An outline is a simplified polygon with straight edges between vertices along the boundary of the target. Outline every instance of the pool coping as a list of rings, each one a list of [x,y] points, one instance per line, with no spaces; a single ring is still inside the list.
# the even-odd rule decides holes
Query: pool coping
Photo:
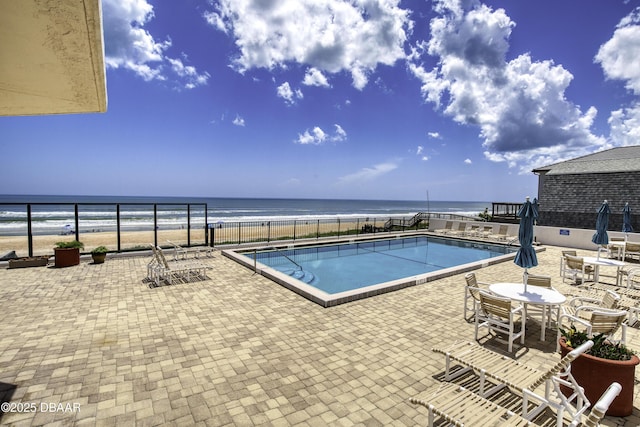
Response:
[[[332,240],[305,242],[295,244],[279,242],[269,245],[244,246],[240,248],[222,250],[223,255],[275,282],[313,302],[326,308],[394,291],[408,287],[419,285],[453,275],[464,273],[507,261],[515,258],[516,252],[426,273],[410,276],[357,289],[330,294],[303,282],[277,270],[249,258],[242,254],[252,250],[256,251],[270,249],[288,249],[338,243],[346,243],[398,238],[408,238],[422,236],[441,237],[451,239],[450,236],[435,235],[431,233],[413,233],[409,234],[392,234],[384,236],[379,235],[375,236],[343,238]],[[503,246],[507,246],[499,242],[465,239],[454,239]],[[538,246],[534,249],[539,252],[546,249],[542,246]]]

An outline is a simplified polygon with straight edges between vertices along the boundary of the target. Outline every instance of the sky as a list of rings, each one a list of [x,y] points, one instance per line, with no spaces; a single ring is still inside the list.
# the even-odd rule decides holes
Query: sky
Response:
[[[640,144],[640,0],[548,0],[526,1],[490,0],[181,0],[102,0],[108,107],[107,113],[24,117],[0,117],[0,181],[6,194],[374,199],[401,200],[441,200],[515,202],[537,195],[538,179],[532,169],[613,147]]]

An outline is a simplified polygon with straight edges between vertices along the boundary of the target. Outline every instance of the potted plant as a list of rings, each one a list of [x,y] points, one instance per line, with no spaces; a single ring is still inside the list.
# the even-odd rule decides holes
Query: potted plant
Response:
[[[108,249],[104,246],[99,246],[94,249],[91,252],[92,257],[94,264],[99,264],[104,263]]]
[[[578,384],[584,388],[585,395],[593,405],[612,382],[618,382],[622,387],[620,394],[612,403],[605,415],[624,417],[632,414],[633,408],[633,399],[635,372],[635,368],[640,362],[637,354],[623,344],[615,344],[609,341],[605,335],[599,333],[591,338],[584,332],[578,331],[573,324],[569,330],[560,329],[561,337],[559,341],[562,357],[575,348],[590,339],[595,343],[588,352],[581,355],[571,363],[571,372]],[[570,395],[571,389],[560,387],[566,396]]]
[[[80,261],[80,249],[84,248],[84,244],[76,240],[69,241],[57,242],[54,249],[55,259],[55,267],[66,267],[76,265],[78,265]]]

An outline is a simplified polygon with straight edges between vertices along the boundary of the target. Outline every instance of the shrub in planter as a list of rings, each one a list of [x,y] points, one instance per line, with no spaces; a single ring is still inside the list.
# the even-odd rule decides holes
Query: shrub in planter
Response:
[[[80,249],[84,248],[84,244],[76,240],[71,241],[57,242],[54,249],[55,261],[55,267],[66,267],[76,265],[78,265],[80,261]]]
[[[91,253],[94,264],[97,264],[104,263],[108,250],[109,249],[104,246],[99,246],[92,250]]]
[[[620,394],[612,403],[606,413],[607,415],[624,417],[630,415],[633,410],[633,399],[635,372],[635,367],[639,364],[640,360],[634,351],[621,344],[616,344],[607,340],[605,335],[599,334],[589,338],[585,332],[577,331],[573,325],[569,330],[561,330],[560,346],[562,357],[588,340],[591,339],[594,343],[593,347],[586,353],[579,356],[571,365],[571,373],[578,383],[584,388],[586,396],[593,405],[612,382],[618,382],[622,387]],[[561,387],[564,394],[568,396],[572,391]]]

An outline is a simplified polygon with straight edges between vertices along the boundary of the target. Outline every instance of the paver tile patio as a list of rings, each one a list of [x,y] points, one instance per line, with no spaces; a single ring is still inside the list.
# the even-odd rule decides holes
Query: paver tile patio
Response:
[[[218,254],[207,261],[209,280],[152,288],[145,281],[147,256],[109,258],[100,266],[84,261],[79,266],[62,269],[49,268],[0,269],[0,384],[14,388],[9,401],[24,403],[79,403],[80,411],[0,413],[1,425],[297,425],[425,425],[427,412],[409,403],[409,398],[438,383],[444,370],[444,361],[430,348],[473,339],[475,326],[462,318],[464,283],[463,274],[325,309]],[[525,347],[515,346],[518,359],[537,368],[548,367],[556,361],[554,331],[548,331],[546,342],[539,341],[540,329],[537,323],[528,325]],[[480,282],[521,281],[523,270],[510,261],[475,271]],[[532,273],[552,275],[554,286],[564,290],[559,274],[560,247],[546,247]],[[637,389],[633,415],[624,419],[607,417],[606,426],[640,426],[640,397]],[[482,338],[481,343],[499,351],[507,348],[502,340]],[[628,339],[632,347],[637,343],[638,329],[630,328]]]

